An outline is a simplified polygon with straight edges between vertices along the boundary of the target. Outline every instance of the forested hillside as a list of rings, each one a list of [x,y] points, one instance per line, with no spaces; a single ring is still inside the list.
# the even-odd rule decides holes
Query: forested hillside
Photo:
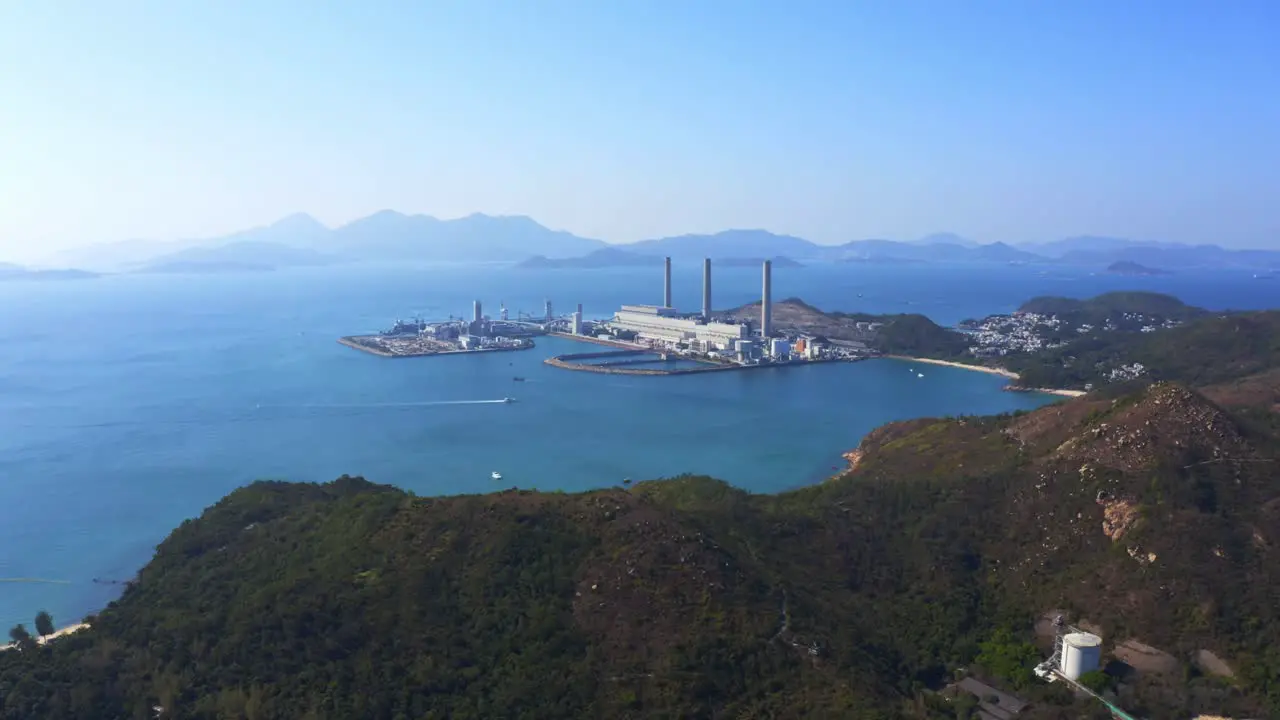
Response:
[[[1280,588],[1280,484],[1275,437],[1179,385],[1161,385],[1113,400],[1082,399],[1016,416],[923,421],[887,426],[867,437],[855,469],[822,485],[774,496],[751,496],[708,478],[682,478],[581,494],[518,492],[430,500],[348,477],[326,485],[259,483],[238,491],[173,533],[119,601],[91,620],[93,628],[43,647],[0,653],[0,718],[227,717],[268,718],[819,717],[958,718],[969,711],[929,694],[965,668],[992,676],[1035,702],[1024,717],[1080,717],[1088,706],[1029,680],[1029,665],[1045,652],[1030,645],[1033,618],[1055,607],[1099,626],[1109,646],[1133,638],[1170,652],[1185,670],[1171,676],[1127,677],[1115,690],[1120,703],[1144,717],[1178,717],[1194,711],[1280,713],[1280,609],[1274,601]],[[1199,678],[1186,659],[1204,649],[1229,661],[1235,679]]]
[[[1001,359],[1003,365],[1020,374],[1022,384],[1031,387],[1083,388],[1085,384],[1102,385],[1110,382],[1109,371],[1126,365],[1141,364],[1146,379],[1184,382],[1196,386],[1220,383],[1280,368],[1280,310],[1201,317],[1174,328],[1147,333],[1097,333],[1075,340],[1063,347],[1024,355],[1012,355]]]

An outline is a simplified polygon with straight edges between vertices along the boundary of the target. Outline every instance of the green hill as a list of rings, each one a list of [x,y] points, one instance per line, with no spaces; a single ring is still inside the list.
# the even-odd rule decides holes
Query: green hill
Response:
[[[1077,299],[1053,296],[1042,296],[1030,299],[1020,307],[1017,312],[1060,315],[1090,315],[1104,318],[1110,316],[1127,313],[1133,313],[1165,319],[1188,319],[1205,314],[1204,310],[1187,305],[1177,298],[1166,294],[1137,291],[1108,292],[1088,299]]]
[[[1001,359],[1005,366],[1021,375],[1022,384],[1032,387],[1082,387],[1089,382],[1097,386],[1111,382],[1111,371],[1136,363],[1143,365],[1143,377],[1154,380],[1178,381],[1197,386],[1216,384],[1280,368],[1280,311],[1261,312],[1201,317],[1176,327],[1147,333],[1097,333],[1074,340],[1063,347],[1025,355],[1012,355]]]
[[[1178,385],[1160,385],[1112,400],[1085,398],[1016,416],[915,421],[883,427],[865,439],[856,468],[822,485],[774,496],[751,496],[712,479],[687,477],[579,494],[520,492],[428,499],[348,477],[325,485],[260,483],[244,488],[175,530],[119,600],[91,621],[93,628],[42,647],[0,653],[0,718],[102,718],[159,717],[340,718],[746,717],[957,718],[947,703],[925,692],[970,665],[1035,703],[1022,717],[1081,717],[1087,706],[1029,679],[1033,618],[1054,607],[1099,626],[1110,648],[1129,637],[1167,650],[1184,669],[1172,677],[1130,677],[1118,687],[1118,703],[1145,717],[1181,717],[1200,710],[1261,716],[1280,711],[1280,566],[1274,554],[1280,542],[1280,445],[1272,434]],[[1231,681],[1200,678],[1184,660],[1199,650],[1211,650],[1236,669]]]

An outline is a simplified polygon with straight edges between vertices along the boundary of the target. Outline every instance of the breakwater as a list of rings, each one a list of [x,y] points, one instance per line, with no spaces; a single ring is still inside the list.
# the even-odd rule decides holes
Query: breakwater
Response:
[[[648,348],[640,344],[617,340],[559,332],[549,332],[547,335],[575,341],[631,350],[648,350]]]
[[[696,359],[702,366],[698,367],[666,368],[640,368],[631,366],[652,361],[642,360],[638,356],[656,354],[651,350],[631,350],[567,354],[544,359],[545,364],[564,369],[605,374],[662,376],[681,375],[787,367],[832,362],[843,362],[848,360],[834,358],[780,363],[763,363],[752,365],[742,365],[734,363],[720,363],[708,360]],[[618,358],[598,363],[582,362],[601,358]]]

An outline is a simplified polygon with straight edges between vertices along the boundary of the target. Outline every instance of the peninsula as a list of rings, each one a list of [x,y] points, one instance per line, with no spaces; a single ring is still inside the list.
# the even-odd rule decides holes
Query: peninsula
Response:
[[[772,313],[780,332],[819,333],[833,342],[864,349],[870,355],[944,364],[1005,375],[1015,382],[1008,389],[1071,395],[1140,378],[1196,382],[1213,375],[1206,368],[1220,364],[1227,353],[1252,368],[1265,369],[1266,361],[1249,359],[1268,357],[1271,333],[1280,332],[1280,312],[1216,314],[1188,305],[1169,295],[1144,292],[1114,292],[1084,300],[1047,296],[1030,299],[1013,313],[963,321],[958,328],[945,328],[918,314],[877,315],[861,313],[824,312],[795,297],[773,305]],[[730,317],[749,317],[760,310],[758,303],[725,312]]]
[[[1224,352],[1210,370],[1233,380],[1206,388],[1160,382],[1108,398],[1089,396],[1011,416],[912,420],[882,427],[862,439],[851,469],[825,483],[777,495],[747,494],[711,478],[687,476],[573,493],[521,491],[425,498],[349,476],[324,484],[261,482],[237,490],[170,534],[118,601],[88,620],[88,627],[47,647],[0,653],[0,718],[116,718],[146,707],[148,717],[504,717],[826,717],[919,720],[971,717],[974,706],[1019,707],[1019,719],[1090,717],[1114,707],[1133,717],[1275,717],[1280,711],[1280,646],[1279,476],[1280,436],[1273,406],[1229,389],[1240,382],[1277,387],[1274,375],[1239,376],[1245,357]],[[1098,652],[1068,667],[1059,660],[1064,628],[1085,634]]]

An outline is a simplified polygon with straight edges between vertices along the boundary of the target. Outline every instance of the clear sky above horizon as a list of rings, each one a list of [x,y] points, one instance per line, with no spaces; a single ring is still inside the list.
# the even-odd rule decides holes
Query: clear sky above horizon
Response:
[[[333,226],[384,208],[452,217],[473,213],[526,214],[551,227],[612,241],[756,226],[830,243],[870,237],[909,239],[944,229],[983,241],[1023,242],[1095,234],[1255,247],[1280,247],[1280,4],[1263,0],[1184,2],[1179,0],[756,2],[749,0],[571,0],[343,3],[290,1],[44,2],[0,4],[0,259],[113,239],[213,237],[304,210]]]

